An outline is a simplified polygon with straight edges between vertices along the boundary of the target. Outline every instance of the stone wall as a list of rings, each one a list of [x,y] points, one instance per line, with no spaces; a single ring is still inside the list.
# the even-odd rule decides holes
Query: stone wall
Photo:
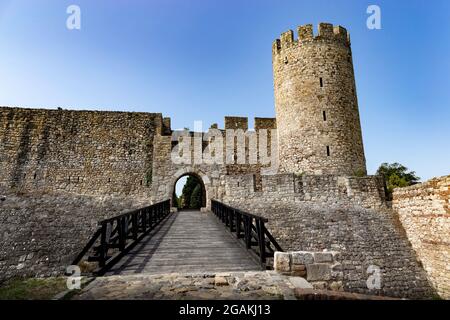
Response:
[[[0,281],[13,277],[24,276],[36,276],[40,277],[60,275],[64,273],[65,269],[81,251],[97,229],[99,221],[133,209],[149,205],[149,202],[118,196],[90,196],[61,192],[44,193],[40,192],[13,192],[9,189],[0,186],[0,195],[5,199],[0,201]]]
[[[385,205],[384,181],[380,177],[366,176],[365,161],[349,36],[344,28],[320,23],[318,35],[314,36],[311,25],[299,27],[297,40],[289,30],[272,46],[276,112],[277,118],[255,118],[255,129],[277,129],[269,133],[268,150],[277,141],[276,157],[281,171],[269,176],[265,170],[268,164],[250,163],[249,139],[255,137],[248,129],[248,119],[241,117],[225,117],[225,129],[239,129],[246,134],[245,164],[233,162],[239,158],[237,147],[224,144],[222,149],[233,148],[232,162],[210,163],[195,163],[196,149],[191,145],[186,154],[195,156],[186,162],[173,162],[172,151],[180,143],[173,140],[170,120],[157,113],[51,110],[0,107],[0,194],[6,194],[6,200],[0,202],[0,279],[21,275],[43,276],[61,273],[90,238],[99,220],[116,215],[122,211],[172,198],[176,182],[180,177],[190,174],[199,177],[204,184],[207,207],[212,198],[269,218],[268,228],[285,250],[321,252],[326,249],[341,252],[340,269],[342,288],[346,291],[401,297],[428,298],[434,294],[426,275],[395,216]],[[394,206],[419,257],[428,271],[430,280],[442,295],[448,297],[449,284],[449,231],[448,177],[442,180],[395,191]],[[367,289],[368,269],[372,265],[381,269],[381,289]],[[211,141],[200,141],[200,152],[211,146]],[[289,264],[290,272],[301,271],[301,264]],[[188,132],[188,139],[201,133]],[[226,132],[212,125],[221,135]]]
[[[205,187],[206,203],[209,207],[211,199],[249,203],[263,199],[268,202],[331,204],[338,202],[355,203],[368,207],[384,207],[382,181],[377,177],[341,177],[332,175],[322,176],[285,174],[261,175],[262,166],[258,165],[191,163],[175,163],[171,157],[172,148],[176,145],[171,137],[170,118],[162,118],[161,114],[0,108],[0,161],[1,167],[0,186],[5,194],[12,194],[1,208],[0,216],[3,221],[3,245],[1,261],[6,275],[29,274],[45,274],[61,271],[62,266],[80,250],[92,233],[96,222],[106,215],[115,215],[119,209],[131,208],[137,203],[157,202],[172,198],[176,181],[184,175],[192,174],[200,178]],[[247,118],[228,117],[225,126],[246,129]],[[276,120],[268,118],[257,118],[254,127],[276,129]],[[38,201],[36,192],[44,194],[42,201]],[[102,200],[106,195],[109,200],[103,206]],[[116,202],[127,204],[115,207]],[[193,153],[192,144],[188,154]]]
[[[64,191],[85,194],[133,195],[144,198],[149,197],[151,182],[153,154],[152,138],[164,128],[161,114],[124,112],[80,111],[10,108],[0,107],[0,185],[18,190]]]
[[[303,251],[320,252],[324,250],[341,252],[341,261],[343,276],[342,283],[344,291],[366,294],[373,294],[394,297],[418,298],[422,299],[433,297],[435,293],[428,280],[425,271],[417,260],[415,253],[396,220],[393,213],[388,209],[370,209],[355,205],[350,202],[325,203],[312,201],[285,201],[282,196],[277,200],[273,197],[266,198],[262,192],[259,197],[251,198],[231,196],[223,199],[226,204],[265,217],[269,220],[267,227],[284,251]],[[370,275],[370,266],[380,267],[381,283],[380,289],[368,289],[367,282]]]
[[[226,177],[230,176],[234,177],[247,176],[256,178],[251,181],[254,190],[262,190],[261,172],[272,164],[263,165],[258,161],[250,161],[249,139],[253,134],[261,147],[262,143],[259,139],[258,132],[248,130],[248,117],[225,117],[225,129],[218,129],[216,124],[205,133],[185,131],[173,131],[172,136],[156,135],[153,141],[154,155],[152,168],[154,187],[152,194],[153,201],[161,201],[168,198],[172,198],[174,187],[178,179],[189,174],[194,175],[201,179],[205,186],[208,208],[210,199],[220,199],[225,192],[226,184]],[[209,140],[216,135],[221,137],[222,157],[217,156],[214,163],[207,162],[204,156],[209,153],[209,149],[214,144]],[[255,118],[255,129],[262,129],[276,129],[276,121],[272,118]],[[272,143],[272,132],[268,130],[267,144],[268,158],[272,156],[270,152]],[[235,134],[229,145],[226,129],[240,130],[239,134],[235,131],[227,134]],[[240,162],[238,145],[243,147],[243,163]],[[172,154],[183,154],[175,162],[172,158]],[[260,153],[255,156],[260,157]],[[196,140],[200,140],[199,144]]]
[[[359,173],[365,174],[366,170],[353,67],[352,55],[349,38],[344,28],[321,22],[318,28],[318,35],[314,37],[312,25],[298,27],[298,39],[294,39],[294,32],[290,30],[284,33],[274,42],[272,51],[274,82],[275,103],[278,131],[280,169],[284,172],[318,174],[352,175]]]
[[[130,196],[157,201],[171,198],[176,180],[186,174],[195,174],[204,180],[208,200],[214,198],[220,199],[227,189],[235,192],[246,187],[253,197],[258,197],[260,191],[276,199],[282,196],[299,201],[334,201],[338,199],[348,199],[367,206],[375,206],[384,201],[379,181],[373,177],[306,176],[284,175],[262,176],[262,169],[267,166],[256,163],[249,163],[249,132],[245,130],[245,164],[231,163],[225,157],[221,164],[194,163],[193,158],[186,163],[173,163],[171,156],[172,148],[176,145],[171,137],[170,118],[162,118],[162,114],[140,113],[7,108],[1,107],[0,112],[0,185],[16,190],[27,191],[61,191],[79,194]],[[248,119],[244,117],[225,117],[225,129],[248,129]],[[255,129],[276,129],[276,120],[272,118],[255,118]],[[268,145],[269,154],[273,138],[269,130]],[[224,157],[227,147],[224,130],[219,130],[224,136]],[[234,190],[229,188],[241,179],[242,183]],[[208,147],[208,142],[203,141],[203,148]],[[238,144],[234,145],[236,159]],[[194,142],[189,152],[194,153]]]
[[[384,208],[386,205],[385,199],[384,182],[383,177],[377,176],[353,177],[349,176],[325,175],[298,175],[287,173],[286,174],[266,175],[261,175],[261,189],[255,188],[257,176],[253,174],[231,175],[225,176],[225,190],[224,199],[233,199],[237,202],[244,202],[247,200],[256,200],[262,198],[269,202],[270,201],[276,202],[280,201],[289,202],[308,202],[328,204],[347,203],[369,208]]]
[[[450,299],[450,175],[430,180],[426,182],[408,187],[395,189],[393,195],[393,208],[396,212],[417,255],[427,272],[428,278],[435,288],[438,294],[443,298]]]
[[[337,252],[317,252],[295,251],[293,252],[276,252],[274,256],[274,270],[279,273],[285,275],[303,277],[316,289],[323,289],[335,291],[343,291],[343,277],[342,266],[340,262],[340,254]]]
[[[172,149],[176,145],[171,137],[170,120],[158,114],[0,108],[1,169],[0,182],[1,192],[7,195],[7,200],[1,204],[2,240],[0,263],[2,277],[21,275],[46,275],[59,273],[82,248],[95,229],[98,221],[126,209],[172,198],[176,181],[183,175],[194,174],[204,182],[207,204],[214,198],[246,210],[266,216],[270,220],[268,227],[285,250],[306,250],[311,251],[334,250],[342,252],[342,287],[346,291],[404,297],[430,297],[432,291],[408,243],[395,227],[395,222],[385,208],[383,179],[375,176],[301,175],[290,173],[262,175],[260,165],[175,163],[171,157]],[[367,268],[371,265],[378,265],[383,271],[383,288],[373,293],[366,288]],[[236,127],[246,126],[247,118],[229,118],[227,126]],[[255,122],[260,127],[272,128],[276,126],[274,119],[263,119]],[[374,211],[362,207],[379,209]]]

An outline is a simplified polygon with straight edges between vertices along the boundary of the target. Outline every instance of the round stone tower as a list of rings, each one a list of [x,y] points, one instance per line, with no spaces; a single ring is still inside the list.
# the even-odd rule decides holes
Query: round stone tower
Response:
[[[298,27],[298,39],[294,39],[293,30],[286,31],[274,43],[272,48],[276,115],[278,138],[279,167],[281,172],[316,174],[357,175],[366,174],[366,168],[357,100],[350,42],[347,31],[342,27],[321,22],[318,29],[318,35],[314,37],[312,24]]]

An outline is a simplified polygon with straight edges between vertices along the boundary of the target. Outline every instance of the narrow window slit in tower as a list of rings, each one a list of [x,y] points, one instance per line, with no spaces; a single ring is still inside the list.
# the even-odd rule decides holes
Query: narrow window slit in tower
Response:
[[[34,181],[37,177],[37,174],[35,172],[33,177]]]
[[[326,111],[323,111],[323,120],[326,121],[327,120],[326,115]]]
[[[320,77],[320,87],[323,87],[323,79],[324,78]]]
[[[327,152],[327,156],[330,156],[330,147],[328,146],[326,146]]]

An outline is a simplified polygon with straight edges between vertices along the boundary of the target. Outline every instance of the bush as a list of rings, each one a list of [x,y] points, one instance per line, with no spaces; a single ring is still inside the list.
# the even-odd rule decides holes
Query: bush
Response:
[[[400,187],[404,187],[412,185],[418,183],[420,179],[418,176],[416,176],[414,171],[409,171],[408,173],[408,168],[398,163],[394,163],[390,164],[386,163],[382,163],[377,171],[377,175],[381,175],[384,176],[386,183],[388,200],[392,200],[392,194],[394,189]]]
[[[359,177],[364,177],[366,175],[365,170],[361,169],[358,169],[354,171],[354,176]]]

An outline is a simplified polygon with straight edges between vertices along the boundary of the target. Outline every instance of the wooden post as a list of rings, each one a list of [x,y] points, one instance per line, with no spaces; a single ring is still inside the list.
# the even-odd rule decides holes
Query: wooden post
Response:
[[[147,222],[146,215],[146,211],[145,209],[141,209],[140,212],[142,228],[143,232],[145,233],[147,229]]]
[[[105,266],[107,250],[106,235],[107,237],[107,223],[103,223],[101,229],[101,235],[99,257],[99,267],[103,267]]]
[[[265,232],[264,227],[265,229],[264,223],[262,219],[257,219],[256,222],[257,234],[259,247],[260,255],[260,262],[263,264],[265,264],[266,260],[265,243]]]
[[[126,217],[122,217],[118,219],[119,229],[118,228],[119,234],[119,250],[122,251],[125,249],[126,244],[126,240],[125,221]]]
[[[244,218],[244,222],[245,238],[246,248],[249,249],[251,248],[251,230],[252,230],[251,226],[252,222],[252,218],[245,216]]]
[[[134,212],[132,215],[132,219],[133,229],[132,228],[133,235],[133,239],[136,240],[137,240],[138,236],[138,212]]]
[[[241,213],[239,211],[235,211],[236,215],[236,236],[238,239],[242,236],[240,236],[241,230]]]
[[[161,204],[157,205],[156,207],[158,211],[158,222],[161,221],[161,215],[162,211],[161,208]]]
[[[153,207],[149,208],[148,212],[149,216],[149,229],[152,230],[153,228]]]
[[[230,208],[229,213],[229,223],[230,231],[233,232],[234,230],[234,219],[235,213],[234,209]]]

